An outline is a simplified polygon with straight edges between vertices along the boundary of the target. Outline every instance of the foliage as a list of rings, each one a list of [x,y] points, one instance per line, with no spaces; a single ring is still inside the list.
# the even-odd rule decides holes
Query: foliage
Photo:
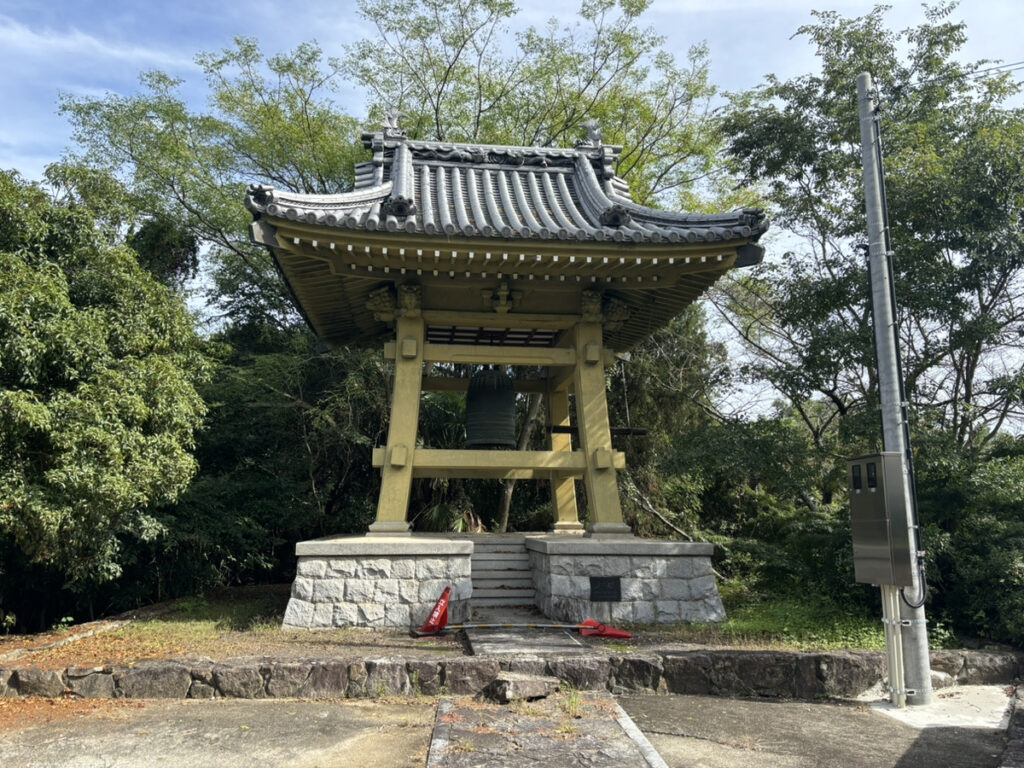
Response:
[[[195,235],[171,219],[164,217],[148,218],[128,240],[128,244],[135,252],[141,265],[162,282],[172,287],[180,286],[186,281],[195,277],[198,270],[198,241]]]
[[[859,71],[875,72],[885,146],[896,285],[907,392],[917,409],[922,427],[948,430],[960,446],[977,449],[993,438],[1002,425],[1024,415],[1024,376],[1019,369],[1024,319],[1024,237],[1020,225],[1024,204],[1024,112],[1003,105],[1019,88],[1003,74],[973,76],[953,57],[966,38],[963,25],[948,20],[952,5],[928,10],[926,23],[898,34],[886,26],[882,7],[859,19],[844,19],[833,13],[816,13],[817,23],[798,30],[816,45],[823,72],[782,82],[772,76],[757,90],[736,96],[724,124],[731,154],[745,167],[748,178],[769,188],[778,220],[807,243],[806,250],[728,287],[718,304],[749,346],[749,375],[769,381],[794,407],[816,438],[835,421],[868,444],[876,441],[874,418],[863,413],[878,404],[867,297],[868,281],[859,246],[864,234],[855,79]],[[802,413],[812,399],[828,408],[824,420]]]
[[[151,540],[163,530],[152,508],[177,500],[197,470],[190,450],[206,409],[195,388],[209,369],[182,302],[139,268],[131,251],[106,244],[84,208],[54,203],[46,194],[8,174],[0,174],[0,499],[0,533],[32,562],[58,570],[72,586],[115,578],[121,573],[120,536]]]
[[[349,46],[341,65],[346,74],[372,91],[371,116],[379,121],[390,109],[401,112],[411,136],[427,139],[520,145],[569,145],[584,137],[586,120],[599,124],[606,143],[623,145],[617,172],[631,183],[635,198],[648,202],[689,193],[712,173],[719,136],[709,102],[716,91],[709,82],[707,49],[704,45],[693,46],[683,67],[661,48],[663,38],[639,22],[650,0],[589,0],[583,3],[574,24],[562,26],[555,18],[541,29],[531,27],[516,34],[514,45],[508,45],[508,23],[518,11],[509,0],[424,0],[415,8],[360,0],[360,14],[374,25],[378,34]]]
[[[950,624],[974,635],[1017,645],[1024,643],[1024,507],[1024,447],[1019,440],[1004,438],[995,441],[995,448],[976,462],[949,462],[958,456],[946,450],[944,461],[941,446],[931,445],[933,459],[922,463],[921,470],[929,484],[921,499],[922,517],[926,522],[925,536],[930,543],[929,560],[932,611]]]
[[[731,155],[775,203],[775,218],[805,246],[752,274],[727,282],[714,303],[743,339],[747,355],[740,372],[750,381],[767,381],[784,400],[782,412],[805,434],[803,453],[818,470],[811,475],[793,472],[801,488],[782,489],[776,500],[803,498],[808,511],[780,530],[761,533],[759,541],[777,548],[774,559],[753,541],[741,563],[759,573],[758,584],[785,588],[793,575],[833,594],[823,574],[850,572],[834,559],[849,547],[817,549],[804,540],[818,526],[826,537],[846,530],[845,507],[831,502],[845,458],[881,447],[866,268],[859,247],[865,238],[855,80],[860,71],[872,71],[877,86],[885,157],[900,336],[908,397],[912,403],[924,544],[929,553],[932,610],[964,632],[1022,642],[1016,599],[1021,509],[981,491],[994,481],[1010,489],[1019,485],[1021,464],[998,458],[992,450],[1024,416],[1024,375],[1020,367],[1024,321],[1024,240],[1020,226],[1024,205],[1024,112],[1005,104],[1020,89],[1005,74],[969,74],[981,64],[960,64],[955,57],[967,36],[964,26],[949,19],[954,5],[926,9],[925,23],[898,33],[887,26],[883,7],[855,20],[824,11],[798,31],[817,47],[822,72],[783,81],[771,76],[753,92],[734,95],[723,125]],[[827,566],[814,575],[766,573],[766,563],[822,560]],[[789,456],[790,445],[775,442],[770,455]],[[787,520],[787,514],[769,514],[759,524]],[[734,564],[738,546],[732,541],[728,560]]]
[[[775,598],[763,601],[755,601],[745,597],[742,603],[728,610],[729,617],[727,621],[717,625],[683,625],[662,631],[676,641],[807,650],[861,649],[879,650],[884,648],[884,637],[881,625],[876,616],[865,610],[853,611],[847,606],[818,598],[802,599]]]
[[[294,309],[266,250],[249,242],[250,216],[241,205],[247,184],[262,183],[296,191],[325,194],[351,188],[358,124],[335,108],[330,96],[337,85],[335,63],[323,68],[323,54],[315,44],[302,44],[288,55],[264,57],[253,39],[238,38],[233,49],[197,56],[208,82],[210,111],[191,112],[179,92],[180,81],[156,71],[142,74],[142,92],[133,95],[65,96],[61,108],[72,124],[83,154],[70,164],[91,168],[94,177],[108,176],[122,180],[136,212],[157,222],[172,222],[207,247],[213,286],[209,300],[233,321],[284,326],[296,322]]]
[[[196,456],[203,470],[175,506],[159,510],[158,518],[168,531],[163,538],[136,552],[138,581],[161,597],[189,594],[221,585],[286,581],[292,577],[295,541],[331,534],[363,532],[372,519],[379,478],[371,466],[371,448],[381,440],[385,416],[383,363],[377,355],[363,351],[342,350],[319,354],[309,333],[293,331],[252,343],[241,329],[223,332],[218,338],[228,352],[212,381],[201,390],[210,407],[209,425],[198,441]]]

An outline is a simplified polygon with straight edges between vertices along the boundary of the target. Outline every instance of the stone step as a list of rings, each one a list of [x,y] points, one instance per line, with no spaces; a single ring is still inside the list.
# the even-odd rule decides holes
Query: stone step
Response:
[[[475,548],[498,546],[514,546],[525,547],[525,537],[512,535],[510,536],[499,536],[484,534],[466,537],[473,542]]]
[[[534,573],[528,568],[473,568],[473,572],[469,578],[471,582],[477,582],[482,579],[493,581],[515,579],[528,579],[531,583],[534,578]]]
[[[499,575],[508,572],[515,574],[531,573],[532,571],[527,561],[519,560],[495,560],[491,561],[483,561],[471,564],[471,571],[474,576],[490,572],[495,572]]]
[[[520,567],[515,563],[505,563],[496,567],[482,568],[472,568],[471,579],[482,577],[485,578],[497,578],[501,576],[510,576],[520,578],[531,575],[532,571],[528,568]]]
[[[521,578],[532,576],[532,570],[526,567],[522,567],[517,564],[513,563],[509,565],[502,566],[472,567],[471,578],[498,578],[502,577]]]
[[[526,547],[526,543],[520,540],[516,542],[512,541],[480,542],[473,542],[473,551],[478,552],[482,550],[494,549],[503,548],[501,549],[516,548],[525,551]]]
[[[475,603],[482,599],[501,598],[517,598],[531,603],[535,595],[533,588],[485,588],[479,589],[474,587],[471,600]]]
[[[528,556],[527,551],[524,547],[510,544],[509,545],[475,546],[473,555],[474,557],[482,555],[501,553],[509,554],[526,555]]]
[[[519,571],[508,572],[511,575],[497,575],[501,572],[491,572],[487,574],[474,574],[471,579],[474,590],[480,588],[484,589],[493,588],[511,587],[518,588],[533,588],[533,583],[532,576],[526,575]]]
[[[509,597],[499,598],[495,597],[485,598],[477,598],[475,593],[472,599],[473,607],[488,607],[507,606],[520,607],[518,606],[530,607],[534,607],[534,596],[531,594],[529,598],[519,597]]]
[[[529,555],[525,550],[519,549],[518,550],[500,551],[475,551],[471,557],[471,561],[483,561],[499,559],[517,559],[529,562]]]
[[[513,562],[519,564],[517,567],[526,568],[530,567],[530,562],[529,558],[516,553],[496,553],[482,558],[472,557],[471,562],[473,569],[486,568],[491,567],[494,562]]]

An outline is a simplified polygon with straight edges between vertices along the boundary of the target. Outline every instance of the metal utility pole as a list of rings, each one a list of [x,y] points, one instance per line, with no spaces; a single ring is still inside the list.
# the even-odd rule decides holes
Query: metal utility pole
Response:
[[[924,587],[918,543],[916,506],[912,484],[912,459],[896,327],[890,240],[888,231],[881,163],[880,132],[870,73],[860,73],[857,83],[869,251],[868,255],[874,336],[877,359],[884,450],[899,453],[903,458],[903,480],[911,561],[915,564],[909,596],[905,588],[882,584],[883,611],[888,640],[893,628],[898,627],[902,654],[890,652],[890,684],[893,688],[893,702],[897,703],[897,694],[905,692],[906,703],[918,706],[931,704],[932,692],[926,622],[923,605]],[[903,666],[905,681],[893,679]],[[894,614],[897,601],[899,606],[899,619]]]

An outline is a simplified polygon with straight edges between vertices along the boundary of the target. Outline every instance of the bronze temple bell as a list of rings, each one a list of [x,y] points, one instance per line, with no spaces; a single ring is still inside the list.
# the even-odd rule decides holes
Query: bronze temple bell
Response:
[[[512,378],[505,372],[496,368],[481,368],[474,373],[470,380],[466,400],[465,428],[467,448],[484,449],[514,449],[516,445],[515,393]]]

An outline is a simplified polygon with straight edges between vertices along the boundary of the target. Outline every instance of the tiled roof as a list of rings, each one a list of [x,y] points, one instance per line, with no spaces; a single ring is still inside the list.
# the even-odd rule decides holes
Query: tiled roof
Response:
[[[747,209],[720,214],[675,214],[638,205],[631,200],[627,183],[613,172],[619,148],[602,144],[596,137],[573,148],[490,146],[409,140],[401,130],[387,126],[380,132],[363,134],[364,143],[373,153],[372,160],[357,165],[354,190],[333,195],[308,195],[283,191],[260,185],[251,187],[245,203],[254,213],[335,228],[364,231],[401,232],[431,236],[514,239],[548,239],[645,243],[687,243],[756,240],[768,227],[761,210]]]

